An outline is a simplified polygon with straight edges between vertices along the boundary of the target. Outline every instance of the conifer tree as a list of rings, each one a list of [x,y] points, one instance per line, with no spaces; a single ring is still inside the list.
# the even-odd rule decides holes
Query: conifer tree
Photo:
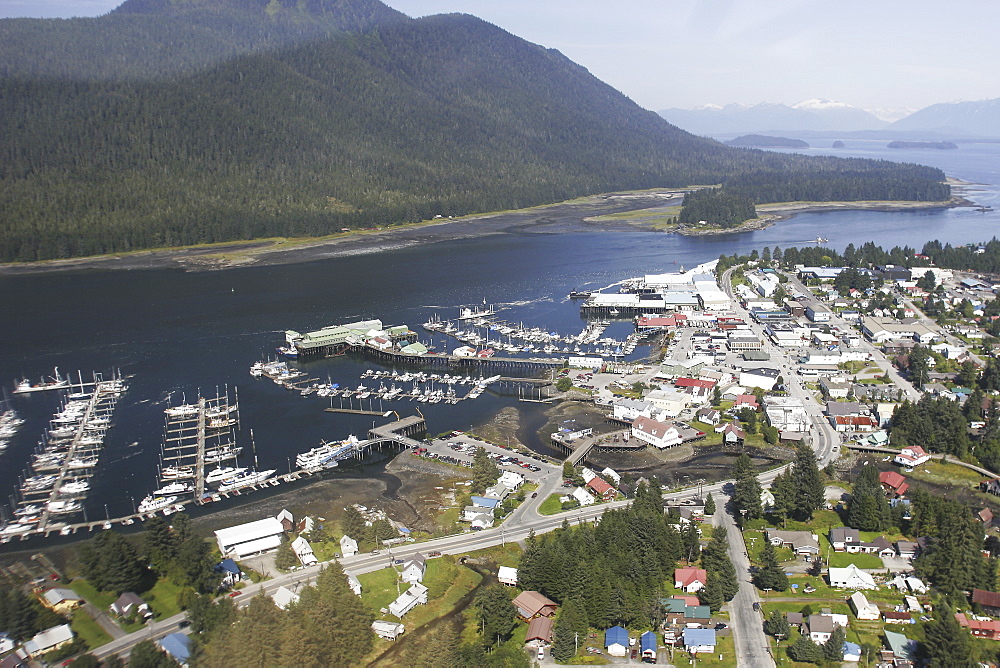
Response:
[[[495,585],[486,588],[476,596],[475,604],[484,640],[488,645],[498,645],[512,632],[516,624],[516,618],[517,612],[506,592],[502,587]]]
[[[755,469],[750,458],[746,453],[742,453],[737,459],[734,465],[733,474],[736,480],[732,500],[733,507],[737,512],[737,518],[749,520],[757,519],[763,516],[761,497],[762,489]]]
[[[775,547],[766,540],[760,554],[761,567],[754,576],[754,583],[759,589],[764,590],[785,591],[789,585],[787,576],[778,563]]]
[[[934,619],[924,627],[924,642],[920,644],[921,652],[930,668],[970,668],[978,664],[972,660],[971,655],[972,648],[968,632],[961,627],[951,610],[942,607]]]
[[[705,501],[704,513],[706,517],[710,517],[714,515],[716,511],[716,507],[715,502],[711,493],[709,492]]]
[[[484,493],[486,489],[495,484],[500,475],[499,469],[494,461],[489,456],[484,448],[478,446],[474,456],[472,468],[472,481],[471,490],[473,494],[480,494]]]
[[[842,661],[844,645],[846,634],[843,628],[837,624],[827,641],[821,647],[824,658],[828,661]]]
[[[891,512],[880,483],[878,469],[873,465],[865,465],[854,486],[850,501],[848,512],[848,525],[864,531],[879,531],[887,529],[891,521]]]
[[[823,507],[825,503],[825,487],[821,473],[818,467],[814,451],[808,446],[800,445],[797,449],[796,459],[791,469],[796,486],[796,493],[793,516],[800,521],[810,521],[815,510]]]
[[[786,613],[774,609],[764,623],[764,632],[769,635],[779,638],[788,638],[790,633],[790,626]]]

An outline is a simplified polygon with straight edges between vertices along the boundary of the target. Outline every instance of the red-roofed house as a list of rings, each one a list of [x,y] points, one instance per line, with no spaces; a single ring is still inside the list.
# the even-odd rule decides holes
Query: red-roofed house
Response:
[[[880,472],[879,479],[884,491],[889,495],[897,497],[904,495],[908,489],[908,484],[904,476],[897,472],[893,471]]]
[[[993,524],[994,515],[990,508],[985,507],[976,513],[977,518],[988,528]]]
[[[606,501],[613,500],[617,494],[617,490],[611,485],[600,477],[595,476],[585,484],[591,490]]]
[[[920,446],[909,446],[902,448],[901,453],[894,458],[894,462],[898,464],[911,467],[919,465],[924,463],[930,459],[930,455]]]
[[[993,640],[1000,640],[1000,621],[996,620],[986,620],[968,619],[964,613],[955,613],[955,616],[961,626],[969,629],[973,636],[985,638]]]
[[[700,600],[697,596],[674,595],[672,598],[684,601],[685,606],[696,606],[701,605]]]
[[[513,599],[512,603],[517,610],[521,618],[527,621],[539,616],[546,617],[553,617],[556,613],[558,604],[536,591],[526,590]]]
[[[732,410],[738,410],[747,407],[752,408],[755,410],[759,410],[759,405],[755,395],[751,394],[742,394],[737,396],[732,407]]]
[[[696,592],[703,588],[707,581],[707,573],[705,569],[689,567],[675,569],[675,587],[682,589],[688,593]]]
[[[989,614],[995,614],[1000,612],[1000,593],[992,592],[979,589],[973,589],[972,598],[973,603],[978,604]]]
[[[680,433],[672,423],[667,423],[640,416],[634,420],[631,430],[631,436],[660,449],[664,449],[681,444],[682,440]]]

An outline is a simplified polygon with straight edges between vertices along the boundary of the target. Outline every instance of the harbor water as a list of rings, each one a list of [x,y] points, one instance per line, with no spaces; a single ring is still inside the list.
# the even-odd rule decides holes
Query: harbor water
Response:
[[[432,317],[455,318],[460,306],[496,305],[502,318],[566,335],[579,333],[585,325],[577,303],[566,298],[571,289],[598,289],[630,277],[689,268],[719,256],[769,247],[803,246],[819,236],[838,249],[871,241],[881,246],[908,245],[918,248],[932,238],[957,244],[989,240],[1000,226],[1000,213],[961,208],[900,212],[844,211],[802,214],[761,231],[735,235],[688,237],[631,229],[606,229],[569,216],[547,217],[541,211],[537,223],[501,234],[299,264],[193,273],[174,270],[68,272],[0,277],[0,381],[12,405],[27,421],[0,459],[0,500],[9,503],[34,448],[58,404],[57,392],[10,396],[16,380],[51,375],[55,366],[64,374],[119,371],[131,377],[128,392],[120,399],[86,506],[91,521],[130,513],[133,504],[155,488],[166,406],[226,391],[239,399],[241,426],[237,437],[244,449],[241,465],[252,464],[250,429],[260,467],[287,471],[296,454],[325,441],[363,434],[374,425],[372,416],[323,412],[330,400],[290,392],[266,379],[251,378],[247,370],[254,361],[274,357],[287,328],[303,332],[338,323],[379,317],[386,325],[407,324],[425,340],[430,337],[419,325]],[[957,151],[898,152],[879,148],[884,142],[854,146],[847,149],[827,153],[916,161],[942,166],[950,176],[979,184],[968,196],[980,204],[1000,209],[1000,144],[961,144]],[[545,407],[489,392],[454,406],[400,403],[380,406],[407,416],[419,405],[432,433],[469,428],[488,420],[504,406],[517,405],[532,425]],[[355,358],[345,357],[303,363],[308,376],[356,387],[364,370],[377,366]],[[624,321],[611,327],[606,334],[623,340],[632,326]]]

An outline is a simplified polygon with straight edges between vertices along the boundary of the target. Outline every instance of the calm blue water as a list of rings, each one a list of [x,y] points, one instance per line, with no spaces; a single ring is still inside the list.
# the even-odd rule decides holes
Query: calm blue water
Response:
[[[596,231],[588,225],[566,225],[296,265],[192,274],[178,271],[84,272],[0,278],[0,382],[9,391],[18,377],[37,378],[58,366],[62,372],[119,369],[134,376],[129,393],[121,401],[89,502],[91,518],[124,513],[154,486],[165,404],[226,388],[239,394],[242,418],[241,443],[249,448],[249,429],[253,430],[261,467],[286,469],[288,459],[324,439],[342,438],[371,428],[371,418],[324,413],[325,399],[303,397],[247,375],[250,363],[272,355],[286,328],[306,331],[337,322],[377,317],[389,324],[406,323],[426,337],[419,325],[434,314],[452,318],[461,304],[493,303],[505,308],[504,317],[568,334],[579,332],[583,325],[577,306],[565,298],[570,289],[602,287],[631,276],[688,268],[721,255],[765,247],[800,245],[821,235],[835,248],[872,241],[886,247],[907,244],[918,248],[929,239],[966,243],[992,238],[1000,227],[1000,214],[960,209],[907,213],[839,212],[805,214],[762,231],[745,234],[697,238],[638,231]],[[848,142],[849,151],[813,151],[925,162],[944,168],[949,175],[984,185],[973,199],[1000,209],[1000,145],[962,145],[958,151],[899,152],[878,147],[884,143]],[[0,459],[0,501],[12,493],[29,455],[56,406],[56,395],[47,393],[11,399],[29,422]],[[479,400],[454,407],[420,405],[434,433],[483,423],[505,404],[535,410],[510,398],[485,393]],[[345,359],[309,362],[310,376],[356,385],[364,364]],[[608,332],[623,337],[629,327],[621,323]],[[412,414],[412,403],[396,406],[401,414]]]

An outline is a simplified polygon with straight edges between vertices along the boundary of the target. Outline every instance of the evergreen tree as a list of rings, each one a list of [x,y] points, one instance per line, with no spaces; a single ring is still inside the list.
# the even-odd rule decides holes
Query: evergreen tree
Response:
[[[134,547],[124,536],[109,530],[100,533],[92,542],[83,544],[80,549],[81,565],[85,576],[95,588],[101,591],[108,591],[118,594],[128,591],[140,591],[147,571]]]
[[[553,631],[554,636],[552,650],[552,657],[561,662],[567,662],[575,656],[577,649],[577,630],[576,632],[574,621],[565,614],[565,610],[561,610],[554,626]]]
[[[891,511],[880,483],[878,468],[873,465],[865,465],[862,470],[854,486],[848,511],[848,525],[864,531],[882,531],[888,528],[891,522]]]
[[[764,632],[769,635],[776,637],[780,639],[789,637],[791,628],[787,618],[787,614],[774,609],[764,623]]]
[[[698,591],[698,597],[701,604],[710,607],[713,613],[717,613],[724,603],[723,589],[723,585],[718,574],[714,571],[707,571],[707,581],[705,587]]]
[[[760,553],[761,566],[753,578],[755,586],[762,590],[785,591],[789,586],[788,577],[778,563],[775,547],[766,540]]]
[[[800,662],[819,663],[824,660],[823,650],[812,641],[808,635],[800,635],[793,644],[787,647],[787,654],[792,660]]]
[[[971,668],[979,664],[972,660],[971,655],[972,648],[968,632],[961,627],[951,610],[942,607],[934,619],[926,624],[924,628],[924,642],[920,644],[921,652],[931,668]]]
[[[299,564],[298,560],[291,546],[291,542],[283,539],[278,548],[275,558],[275,567],[281,570],[286,571]]]
[[[705,502],[704,513],[706,517],[710,517],[714,515],[716,511],[716,506],[711,492],[709,492]]]
[[[130,668],[176,668],[179,664],[163,651],[157,648],[155,644],[149,640],[143,640],[134,646],[130,652],[128,664]]]
[[[425,642],[421,644],[412,644],[404,654],[401,665],[416,668],[438,668],[442,666],[459,666],[458,645],[458,633],[454,623],[446,621],[435,625],[427,634]]]
[[[164,576],[168,571],[171,564],[177,555],[177,542],[169,524],[165,518],[158,515],[149,520],[145,525],[146,532],[143,538],[143,543],[150,567],[159,575]]]
[[[833,661],[842,662],[843,658],[844,643],[846,638],[846,634],[843,628],[837,624],[827,641],[821,647],[823,656],[828,661],[835,662]]]
[[[749,520],[757,519],[763,516],[761,497],[762,489],[755,469],[750,458],[746,453],[742,453],[737,459],[734,465],[733,474],[736,480],[732,500],[732,505],[737,514],[737,518]]]
[[[516,624],[517,612],[505,590],[499,586],[495,585],[486,588],[476,596],[475,604],[484,640],[488,645],[498,645],[511,634]]]
[[[478,446],[474,456],[472,468],[472,481],[471,490],[473,494],[482,494],[488,488],[495,484],[499,478],[500,472],[494,460],[490,458],[484,448]]]
[[[359,510],[352,505],[346,507],[342,524],[345,535],[349,536],[359,542],[364,537],[367,527],[364,519]]]
[[[792,475],[796,485],[795,503],[792,514],[794,518],[803,521],[810,521],[815,510],[821,508],[825,505],[825,487],[821,473],[818,467],[814,451],[810,447],[803,445],[798,445],[796,459],[791,468]]]

